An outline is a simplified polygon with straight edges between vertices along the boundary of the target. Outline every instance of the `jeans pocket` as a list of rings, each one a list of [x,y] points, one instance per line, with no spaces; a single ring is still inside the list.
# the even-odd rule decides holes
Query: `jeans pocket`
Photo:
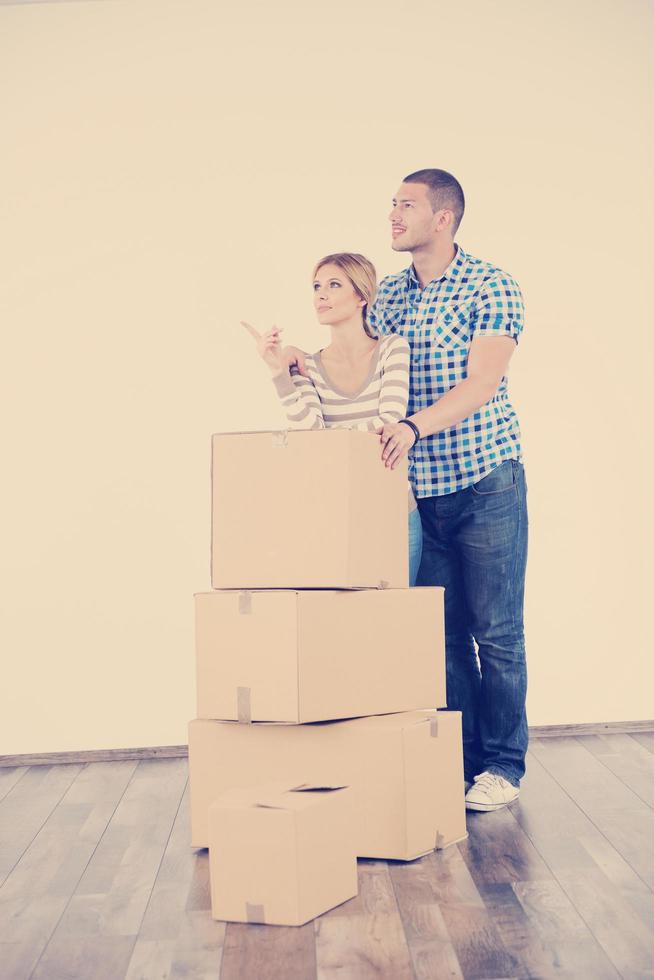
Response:
[[[480,496],[485,496],[503,493],[507,492],[515,487],[515,475],[514,471],[513,460],[507,460],[493,469],[484,477],[471,486],[473,494]]]

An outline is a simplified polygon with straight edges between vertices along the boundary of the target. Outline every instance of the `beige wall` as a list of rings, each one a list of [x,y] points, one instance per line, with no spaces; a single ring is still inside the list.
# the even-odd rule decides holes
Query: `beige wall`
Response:
[[[652,5],[648,2],[418,2],[405,14],[387,0],[363,4],[290,2],[222,4],[211,0],[115,0],[111,2],[0,5],[2,357],[2,543],[3,669],[0,753],[181,743],[194,708],[192,594],[208,585],[210,432],[278,426],[282,419],[266,377],[237,321],[284,325],[287,340],[316,347],[322,336],[313,319],[309,282],[313,259],[334,248],[363,250],[384,273],[403,266],[388,244],[387,210],[402,174],[423,166],[442,166],[460,176],[469,202],[459,240],[468,251],[501,264],[520,280],[528,304],[527,332],[512,365],[512,394],[523,424],[530,492],[531,544],[528,589],[529,709],[533,725],[654,717],[650,626],[651,436],[645,422],[651,386],[651,132],[646,126],[651,97]]]

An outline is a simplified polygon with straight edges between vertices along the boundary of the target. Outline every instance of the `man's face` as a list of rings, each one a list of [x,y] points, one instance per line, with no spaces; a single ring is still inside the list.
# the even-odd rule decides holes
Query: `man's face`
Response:
[[[392,226],[392,248],[396,251],[412,251],[433,242],[436,231],[439,212],[434,213],[429,196],[429,191],[426,185],[414,183],[402,183],[393,200],[393,205],[389,216]]]

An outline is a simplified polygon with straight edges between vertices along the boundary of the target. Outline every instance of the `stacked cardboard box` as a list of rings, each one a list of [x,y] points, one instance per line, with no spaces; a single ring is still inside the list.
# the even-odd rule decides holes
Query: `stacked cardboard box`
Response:
[[[378,436],[351,430],[335,430],[223,434],[212,437],[212,591],[196,595],[196,644],[198,716],[188,729],[193,846],[210,846],[213,909],[215,917],[296,924],[352,896],[351,856],[409,860],[465,837],[460,713],[441,710],[445,704],[443,589],[408,587],[407,502],[406,463],[391,471],[382,464]],[[281,853],[309,855],[311,848],[341,854],[328,863],[335,875],[297,867],[285,883],[279,871]],[[318,874],[326,889],[309,897],[301,882]]]

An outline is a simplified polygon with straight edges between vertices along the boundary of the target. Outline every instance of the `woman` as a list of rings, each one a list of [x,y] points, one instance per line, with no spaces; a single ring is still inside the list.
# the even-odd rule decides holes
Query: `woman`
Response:
[[[406,413],[409,391],[409,346],[404,338],[394,334],[380,339],[374,334],[366,320],[366,309],[373,302],[376,290],[376,274],[373,264],[363,256],[355,253],[336,253],[325,257],[315,266],[313,278],[314,304],[319,322],[331,328],[331,343],[306,359],[308,377],[301,376],[295,367],[290,373],[281,356],[281,330],[275,327],[261,336],[250,324],[242,323],[256,341],[259,354],[271,370],[274,384],[291,428],[320,429],[328,427],[344,427],[376,432],[385,424],[403,419]],[[415,499],[409,488],[409,583],[415,585],[422,549],[422,529]]]

